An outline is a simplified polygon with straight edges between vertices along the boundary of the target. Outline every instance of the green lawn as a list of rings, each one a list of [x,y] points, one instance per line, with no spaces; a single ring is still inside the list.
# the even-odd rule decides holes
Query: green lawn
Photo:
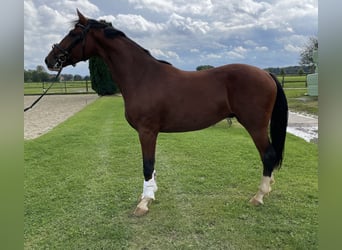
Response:
[[[318,183],[317,178],[318,158],[317,145],[288,134],[284,162],[280,171],[276,173],[276,182],[270,195],[264,199],[265,205],[260,207],[252,207],[247,201],[256,193],[262,170],[261,164],[255,148],[247,132],[236,123],[230,128],[223,122],[202,131],[174,134],[159,134],[156,158],[157,179],[159,190],[156,194],[157,199],[150,207],[150,214],[140,218],[132,215],[142,188],[143,179],[140,149],[137,134],[125,121],[122,98],[117,97],[102,97],[97,100],[47,134],[33,140],[25,141],[24,222],[24,249],[318,249]]]
[[[306,88],[306,82],[305,84],[306,79],[306,75],[298,76],[300,75],[285,75],[284,78],[284,87],[287,88]],[[282,81],[282,76],[277,76],[278,79],[281,83]]]
[[[313,114],[318,116],[318,97],[307,96],[307,90],[305,89],[297,89],[293,88],[289,89],[285,88],[284,90],[287,98],[289,108],[291,111],[302,112],[310,114]]]

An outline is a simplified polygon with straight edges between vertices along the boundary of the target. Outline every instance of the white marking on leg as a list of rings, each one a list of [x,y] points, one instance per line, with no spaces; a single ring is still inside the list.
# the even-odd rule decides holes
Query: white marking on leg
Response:
[[[271,191],[270,188],[271,177],[266,176],[262,176],[262,178],[261,183],[259,188],[260,190],[264,195],[270,192]]]
[[[263,204],[263,199],[264,195],[269,193],[271,190],[270,184],[271,182],[271,177],[263,176],[262,175],[261,183],[259,187],[257,194],[249,201],[255,205],[258,205]]]
[[[154,194],[158,189],[155,178],[156,172],[154,171],[150,180],[146,181],[144,180],[143,188],[143,192],[141,196],[140,201],[135,210],[134,213],[137,216],[141,216],[145,215],[148,211],[148,205],[153,201],[151,200],[155,200],[155,196]]]
[[[151,179],[147,181],[144,180],[143,189],[143,191],[141,199],[148,198],[155,200],[155,196],[154,194],[158,189],[155,178],[155,173],[156,175],[155,169],[153,173]]]

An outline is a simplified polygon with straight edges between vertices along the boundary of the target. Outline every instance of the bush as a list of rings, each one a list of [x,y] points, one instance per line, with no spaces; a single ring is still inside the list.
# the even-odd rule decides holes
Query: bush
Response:
[[[89,59],[89,65],[90,77],[92,88],[98,95],[102,96],[115,94],[118,90],[118,89],[111,76],[111,74],[107,65],[101,58],[97,57],[93,57]]]

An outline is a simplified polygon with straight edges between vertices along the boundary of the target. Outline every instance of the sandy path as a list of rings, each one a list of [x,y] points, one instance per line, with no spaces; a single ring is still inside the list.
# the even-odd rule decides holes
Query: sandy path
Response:
[[[75,95],[52,95],[44,96],[33,108],[29,110],[24,113],[24,139],[33,139],[38,137],[46,133],[59,124],[98,98],[98,95],[94,94],[79,94]],[[24,107],[30,106],[39,96],[24,96]]]

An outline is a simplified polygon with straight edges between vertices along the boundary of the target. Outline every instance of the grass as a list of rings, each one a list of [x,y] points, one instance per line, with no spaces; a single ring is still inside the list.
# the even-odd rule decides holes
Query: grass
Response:
[[[285,92],[287,98],[288,104],[290,110],[293,111],[304,113],[311,114],[318,116],[318,97],[307,96],[307,90],[305,89],[288,89],[284,88]]]
[[[281,170],[276,173],[276,183],[270,196],[265,198],[265,206],[255,207],[248,204],[249,198],[254,195],[259,184],[262,168],[257,152],[247,132],[236,123],[230,129],[224,121],[204,130],[186,133],[159,134],[156,158],[157,179],[159,190],[156,194],[157,200],[150,206],[151,212],[146,216],[139,218],[132,216],[143,182],[140,148],[136,132],[125,122],[122,98],[116,97],[104,97],[97,100],[47,134],[33,140],[25,141],[25,177],[24,188],[25,192],[24,249],[318,249],[318,222],[317,145],[288,134],[284,162]]]
[[[307,89],[305,83],[306,75],[303,76],[285,76],[285,82],[284,87],[285,93],[287,97],[289,109],[297,112],[318,115],[318,97],[307,96]],[[281,82],[283,77],[278,76],[278,80]]]
[[[288,75],[284,76],[284,88],[307,88],[306,85],[306,75],[298,76],[300,75]],[[278,80],[282,83],[282,76],[277,76]]]

